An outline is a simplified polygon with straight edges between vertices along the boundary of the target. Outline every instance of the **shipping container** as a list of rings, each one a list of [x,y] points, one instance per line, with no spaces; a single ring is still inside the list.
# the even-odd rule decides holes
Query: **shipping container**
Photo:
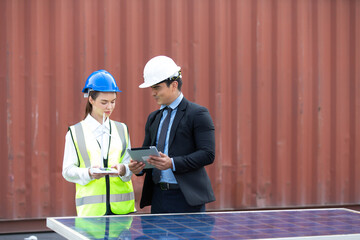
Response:
[[[0,219],[5,220],[42,218],[46,217],[75,215],[75,184],[67,182],[61,175],[65,137],[68,127],[83,119],[86,100],[81,91],[89,74],[97,69],[106,69],[114,76],[122,92],[118,94],[116,109],[111,118],[126,123],[129,128],[132,146],[141,146],[144,135],[144,127],[148,114],[158,108],[151,95],[151,90],[137,88],[143,81],[143,68],[148,60],[157,55],[168,55],[182,68],[184,97],[208,108],[215,124],[216,140],[216,158],[214,163],[206,167],[216,195],[216,201],[207,205],[208,211],[346,205],[360,204],[360,1],[352,0],[158,0],[0,0],[0,7],[0,145]],[[149,208],[139,209],[143,177],[132,176],[138,212],[149,212]]]

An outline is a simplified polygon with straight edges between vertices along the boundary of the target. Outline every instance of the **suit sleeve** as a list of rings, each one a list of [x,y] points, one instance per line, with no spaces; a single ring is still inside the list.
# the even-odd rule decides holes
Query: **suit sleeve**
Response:
[[[210,115],[208,111],[205,107],[200,107],[191,112],[192,116],[193,114],[192,121],[188,122],[187,126],[189,134],[188,136],[188,140],[184,140],[192,145],[194,149],[187,154],[183,156],[177,156],[173,157],[176,173],[184,173],[197,170],[205,166],[213,163],[215,158],[215,130],[213,122]],[[187,144],[184,141],[183,144]],[[190,141],[189,139],[193,139]]]

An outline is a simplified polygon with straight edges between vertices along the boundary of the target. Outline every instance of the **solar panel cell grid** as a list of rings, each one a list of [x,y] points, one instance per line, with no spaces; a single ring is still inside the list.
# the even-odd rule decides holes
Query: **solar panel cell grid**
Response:
[[[48,220],[48,226],[61,234],[59,228],[77,232],[82,234],[85,239],[195,239],[256,239],[289,238],[308,236],[327,236],[333,235],[356,236],[360,237],[360,213],[344,209],[323,209],[317,210],[268,211],[254,212],[237,212],[190,214],[168,215],[137,215],[83,218],[60,218]],[[341,239],[347,239],[342,236]]]

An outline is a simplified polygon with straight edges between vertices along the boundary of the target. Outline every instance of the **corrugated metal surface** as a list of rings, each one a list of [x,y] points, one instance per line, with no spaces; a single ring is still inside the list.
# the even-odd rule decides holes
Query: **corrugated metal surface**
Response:
[[[295,1],[242,0],[175,1],[163,0],[140,1],[48,0],[2,0],[0,4],[0,113],[0,152],[1,156],[0,219],[34,218],[48,216],[74,215],[74,185],[65,181],[61,175],[64,140],[67,127],[83,118],[84,101],[81,92],[86,77],[94,70],[104,68],[114,75],[121,90],[113,119],[128,123],[133,146],[141,146],[147,114],[156,108],[149,91],[137,89],[142,80],[142,70],[147,60],[156,55],[163,54],[173,57],[182,68],[184,79],[183,92],[188,99],[208,107],[216,125],[216,162],[207,168],[216,193],[217,201],[208,205],[208,210],[350,204],[358,204],[360,200],[360,65],[360,1],[321,1],[301,0]],[[143,180],[134,176],[135,195],[138,201]]]

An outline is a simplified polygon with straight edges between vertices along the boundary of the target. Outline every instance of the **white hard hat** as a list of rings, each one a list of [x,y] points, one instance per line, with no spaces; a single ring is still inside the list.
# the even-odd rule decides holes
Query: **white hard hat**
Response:
[[[152,86],[165,80],[169,78],[175,77],[179,76],[181,67],[177,66],[175,62],[170,58],[166,56],[156,56],[148,61],[144,68],[144,74],[143,72],[144,81],[145,82],[140,85],[139,84],[139,88],[146,88]]]

